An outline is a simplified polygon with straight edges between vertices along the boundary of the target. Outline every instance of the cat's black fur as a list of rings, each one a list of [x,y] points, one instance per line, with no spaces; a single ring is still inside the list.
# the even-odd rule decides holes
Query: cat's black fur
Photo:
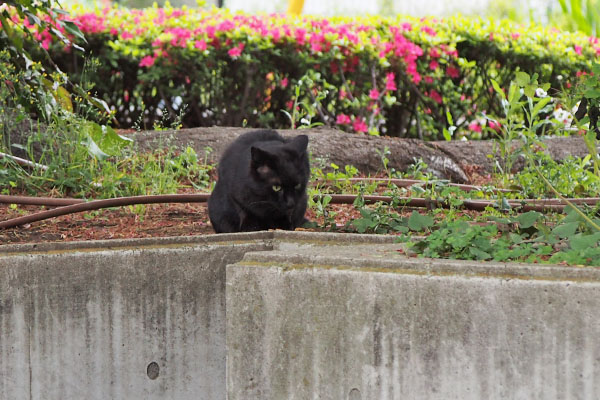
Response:
[[[216,233],[281,229],[292,230],[306,222],[304,216],[307,205],[306,188],[310,172],[307,152],[308,136],[300,135],[290,139],[285,139],[276,132],[269,130],[259,130],[246,133],[237,138],[224,152],[219,162],[218,171],[218,180],[208,202],[209,217]]]

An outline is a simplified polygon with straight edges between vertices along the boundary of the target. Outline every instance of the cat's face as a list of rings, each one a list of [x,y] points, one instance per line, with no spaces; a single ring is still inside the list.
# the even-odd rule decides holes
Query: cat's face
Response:
[[[301,134],[286,144],[256,145],[251,148],[251,175],[254,182],[252,188],[257,201],[255,204],[264,214],[279,217],[291,218],[298,207],[306,208],[306,187],[310,173],[308,165],[307,149],[308,137]]]

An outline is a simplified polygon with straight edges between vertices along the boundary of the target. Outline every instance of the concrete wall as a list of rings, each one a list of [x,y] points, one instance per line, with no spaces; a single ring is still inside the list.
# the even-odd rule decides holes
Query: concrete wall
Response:
[[[37,399],[77,400],[84,399],[208,399],[225,399],[225,264],[239,261],[246,251],[269,249],[270,243],[258,237],[255,241],[232,235],[220,238],[187,240],[103,242],[56,245],[0,247],[0,399],[12,400]]]
[[[227,268],[227,382],[229,399],[381,399],[474,399],[599,399],[600,393],[600,270],[523,265],[485,264],[409,259],[397,255],[398,245],[327,247],[305,246],[271,252],[247,254],[243,261]]]
[[[392,237],[266,232],[262,233],[183,238],[10,246],[0,246],[0,399],[226,399],[418,399],[599,399],[600,389],[600,270],[589,268],[424,260],[403,257]]]

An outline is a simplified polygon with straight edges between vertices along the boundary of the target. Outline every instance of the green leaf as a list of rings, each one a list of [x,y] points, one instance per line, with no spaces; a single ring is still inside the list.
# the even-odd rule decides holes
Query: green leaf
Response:
[[[384,98],[384,100],[385,104],[389,107],[393,106],[397,102],[397,98],[395,96],[387,95]]]
[[[448,129],[444,128],[443,131],[443,136],[446,141],[450,141],[452,140],[452,136]]]
[[[502,198],[500,203],[498,203],[498,205],[499,209],[505,211],[511,210],[512,208],[507,198],[503,197]]]
[[[73,108],[69,92],[63,87],[59,86],[58,82],[49,80],[43,77],[41,80],[44,86],[45,86],[55,99],[57,103],[67,110],[71,112],[73,111]]]
[[[109,155],[102,151],[98,145],[90,138],[89,139],[87,145],[88,152],[93,156],[96,158],[101,160],[109,157]]]
[[[22,53],[23,49],[23,40],[19,34],[15,34],[12,28],[12,23],[8,23],[7,19],[4,14],[0,14],[0,24],[11,42],[16,48],[18,53]]]
[[[94,123],[90,123],[90,128],[88,134],[90,140],[95,146],[91,146],[92,154],[97,155],[101,158],[106,158],[106,155],[111,156],[116,156],[121,154],[122,150],[133,142],[133,140],[119,135],[110,127],[101,125]]]
[[[407,233],[409,232],[409,228],[406,226],[400,223],[396,223],[391,225],[394,230],[394,231],[402,233]]]
[[[479,249],[480,248],[478,248],[473,247],[469,249],[469,251],[476,259],[481,260],[487,260],[492,258],[492,257],[489,253]]]
[[[588,98],[589,99],[595,99],[600,98],[600,90],[596,89],[589,89],[584,92],[584,97]]]
[[[506,95],[502,89],[499,85],[494,79],[490,79],[492,85],[494,89],[502,98],[502,99],[506,100]]]
[[[556,226],[552,231],[555,234],[562,238],[567,238],[573,236],[577,230],[579,226],[579,222],[566,222],[568,223],[561,224]]]
[[[563,13],[568,14],[569,12],[567,5],[566,0],[558,0],[559,3],[563,12]]]
[[[524,94],[528,97],[530,98],[534,98],[535,96],[536,87],[532,85],[527,85],[523,87]]]
[[[453,119],[451,114],[450,111],[446,111],[446,115],[447,121],[449,125],[450,126],[454,125],[453,123]]]
[[[569,242],[571,249],[581,251],[591,247],[597,246],[600,240],[600,233],[596,233],[592,235],[576,235],[570,238]]]
[[[431,227],[434,223],[434,219],[427,215],[422,215],[415,210],[411,215],[408,220],[408,226],[411,230],[416,231],[420,231],[426,228]]]
[[[523,214],[520,214],[516,219],[519,224],[520,228],[525,229],[526,229],[534,225],[539,219],[542,215],[541,213],[535,211],[531,211]]]
[[[511,84],[509,88],[508,98],[509,104],[513,105],[518,102],[520,95],[517,85],[513,84]]]
[[[372,227],[372,223],[373,221],[367,218],[361,218],[353,221],[352,224],[357,231],[359,233],[363,233],[367,232],[368,229]]]
[[[64,87],[60,86],[54,91],[54,93],[53,94],[58,103],[65,109],[72,113],[73,110],[73,106],[71,100],[70,94]]]
[[[532,111],[532,118],[535,118],[542,108],[544,108],[551,100],[551,98],[550,97],[546,97],[541,99],[540,99],[534,107]]]
[[[577,223],[585,221],[585,220],[577,211],[577,210],[570,205],[565,206],[565,211],[567,214],[562,221],[562,223],[573,222],[577,222]]]
[[[518,72],[516,72],[516,83],[521,87],[527,86],[530,82],[530,77],[527,73],[520,71]]]
[[[67,32],[79,39],[85,43],[87,43],[87,42],[84,35],[80,30],[76,24],[71,21],[61,20],[63,21],[60,21]]]

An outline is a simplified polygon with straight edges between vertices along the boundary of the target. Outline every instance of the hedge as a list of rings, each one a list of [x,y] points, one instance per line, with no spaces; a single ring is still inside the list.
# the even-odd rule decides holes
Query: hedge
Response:
[[[77,7],[70,10],[72,19],[86,36],[87,43],[77,42],[84,52],[54,42],[46,31],[36,35],[59,66],[76,81],[83,76],[95,85],[94,90],[112,107],[121,126],[151,125],[165,116],[167,120],[181,119],[183,126],[254,126],[279,128],[320,123],[353,132],[438,139],[451,123],[458,126],[454,136],[485,137],[491,127],[483,115],[500,115],[501,107],[490,85],[492,77],[506,89],[516,70],[539,75],[540,82],[550,82],[555,90],[567,88],[574,84],[577,76],[588,70],[600,54],[599,39],[535,25],[517,25],[511,22],[458,16],[444,19],[405,17],[320,17],[233,13],[225,9],[173,8],[167,4],[164,8],[155,7],[139,10],[115,7],[91,10]],[[99,60],[95,69],[84,71],[84,64],[92,56]],[[24,22],[13,16],[15,27]]]

